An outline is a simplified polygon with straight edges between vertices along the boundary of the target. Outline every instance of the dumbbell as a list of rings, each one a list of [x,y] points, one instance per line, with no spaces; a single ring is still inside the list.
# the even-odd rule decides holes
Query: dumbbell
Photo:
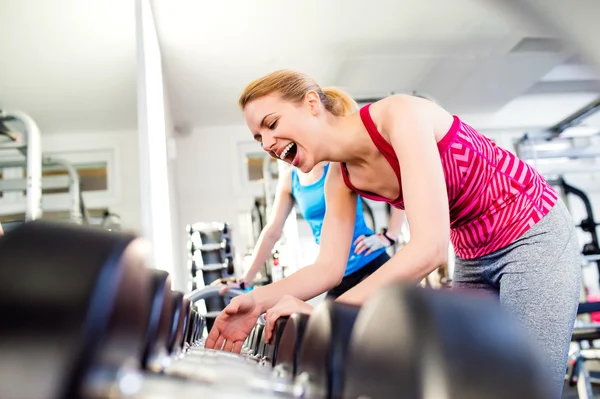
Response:
[[[276,355],[274,357],[273,364],[277,375],[283,377],[292,378],[296,375],[302,342],[304,332],[309,318],[308,314],[294,313],[286,321],[279,342]]]
[[[281,338],[286,325],[287,321],[289,317],[285,316],[286,317],[281,317],[276,321],[271,341],[271,343],[267,345],[265,357],[269,364],[274,368],[277,361]]]
[[[137,360],[141,351],[149,313],[148,302],[149,282],[145,275],[145,245],[133,235],[115,232],[109,232],[71,224],[42,221],[34,221],[23,224],[7,233],[0,240],[0,313],[2,318],[0,332],[0,397],[6,398],[45,397],[103,397],[116,378],[126,379],[132,374],[128,365]]]
[[[543,390],[550,385],[542,373],[531,344],[515,319],[501,308],[496,299],[472,293],[459,293],[443,290],[424,289],[394,284],[384,289],[365,304],[355,322],[349,346],[343,392],[343,398],[407,398],[440,397],[451,399],[460,398],[529,398],[540,399],[550,397]]]
[[[342,399],[344,372],[348,347],[352,330],[360,308],[331,300],[326,300],[314,309],[308,320],[302,339],[297,369],[297,385],[302,387],[305,398]]]
[[[162,368],[164,362],[169,354],[167,350],[168,348],[173,316],[173,305],[171,293],[171,279],[169,273],[165,271],[156,269],[148,270],[148,279],[150,280],[151,290],[149,298],[151,311],[149,319],[145,344],[141,358],[141,365],[143,369],[159,372]]]

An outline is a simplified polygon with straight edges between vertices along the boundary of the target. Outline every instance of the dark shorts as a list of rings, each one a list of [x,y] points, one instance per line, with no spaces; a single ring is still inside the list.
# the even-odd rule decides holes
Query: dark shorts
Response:
[[[384,251],[383,253],[358,270],[349,275],[345,276],[339,285],[327,292],[326,298],[334,299],[340,296],[358,284],[363,280],[373,273],[389,260],[390,256]]]

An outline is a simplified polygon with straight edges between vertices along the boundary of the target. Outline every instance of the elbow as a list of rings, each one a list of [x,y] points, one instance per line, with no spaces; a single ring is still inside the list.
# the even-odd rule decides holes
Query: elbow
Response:
[[[432,271],[446,263],[448,259],[449,244],[449,240],[443,238],[432,240],[431,239],[420,241],[420,245],[417,244],[417,250],[423,255],[428,271]]]
[[[342,281],[344,277],[345,268],[345,264],[338,265],[333,262],[326,262],[317,260],[316,264],[318,268],[316,275],[322,276],[322,281],[326,282],[327,290],[331,289],[339,285]]]
[[[278,228],[278,227],[272,224],[267,224],[269,225],[265,226],[264,232],[265,238],[266,238],[270,241],[276,242],[280,239],[283,231],[282,228]]]

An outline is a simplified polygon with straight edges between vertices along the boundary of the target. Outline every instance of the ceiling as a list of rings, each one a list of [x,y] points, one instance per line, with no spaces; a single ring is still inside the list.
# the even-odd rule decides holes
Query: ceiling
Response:
[[[275,0],[200,2],[193,0],[152,0],[174,121],[182,127],[242,123],[236,104],[238,94],[249,81],[276,68],[293,68],[309,73],[323,86],[332,85],[344,88],[357,98],[380,96],[393,92],[411,92],[415,90],[429,95],[453,112],[468,116],[489,126],[515,118],[522,124],[551,124],[583,105],[600,92],[598,76],[586,69],[567,46],[553,38],[549,32],[527,25],[481,0],[375,0],[350,3],[344,0],[290,2]],[[557,102],[569,105],[558,107],[559,112],[542,113],[532,120],[521,117],[527,103],[539,110],[544,98],[549,98],[553,111]]]
[[[135,8],[133,0],[54,0],[50,1],[28,0],[3,0],[0,9],[0,29],[2,61],[0,65],[0,107],[25,111],[35,119],[43,133],[129,130],[137,128]]]
[[[482,126],[501,129],[505,124],[532,125],[549,125],[593,99],[600,91],[600,79],[547,31],[532,26],[479,0],[374,0],[363,2],[305,0],[298,2],[275,0],[225,0],[210,2],[191,0],[152,0],[161,48],[169,101],[175,123],[179,128],[243,123],[236,105],[238,95],[248,81],[277,68],[295,68],[309,73],[322,85],[340,86],[359,98],[416,90],[429,95],[453,112],[465,115]],[[4,38],[0,68],[0,107],[23,110],[35,118],[43,133],[132,130],[137,128],[136,91],[136,35],[134,0],[57,0],[51,1],[7,0],[2,2],[0,17],[0,35]]]

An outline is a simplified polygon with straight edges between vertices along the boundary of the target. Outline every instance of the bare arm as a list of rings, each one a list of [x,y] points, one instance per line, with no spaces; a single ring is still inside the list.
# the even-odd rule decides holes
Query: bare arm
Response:
[[[402,172],[402,189],[406,211],[411,229],[411,240],[384,265],[361,283],[338,298],[338,300],[350,303],[361,304],[372,294],[384,286],[395,281],[408,281],[417,283],[446,260],[449,241],[449,208],[445,180],[434,132],[434,122],[445,117],[443,110],[433,108],[434,104],[422,99],[416,99],[406,96],[395,96],[386,100],[385,104],[381,103],[380,116],[386,122],[381,124],[383,130],[388,133],[390,140],[398,158]]]
[[[397,240],[400,234],[403,225],[406,218],[405,211],[397,208],[392,208],[388,225],[388,235],[393,238]]]
[[[251,291],[254,301],[263,312],[272,307],[286,294],[304,300],[310,299],[336,286],[342,280],[351,244],[354,227],[357,198],[355,194],[346,187],[342,179],[339,164],[331,164],[325,185],[326,211],[322,229],[319,254],[314,264],[304,267],[292,275],[274,283]]]
[[[279,178],[275,197],[271,214],[268,222],[261,232],[253,250],[250,267],[242,278],[248,285],[251,285],[258,271],[268,258],[274,246],[280,238],[285,222],[293,207],[294,203],[291,187],[291,168],[287,168]]]

